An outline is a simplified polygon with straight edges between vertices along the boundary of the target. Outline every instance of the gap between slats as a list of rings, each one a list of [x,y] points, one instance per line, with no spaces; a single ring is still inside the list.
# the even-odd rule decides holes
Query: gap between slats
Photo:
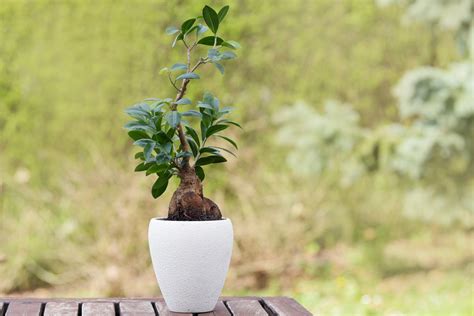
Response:
[[[159,315],[157,308],[155,304],[155,302],[151,302],[151,304],[153,308],[154,312],[156,316],[160,316]]]
[[[262,299],[258,300],[263,309],[267,312],[268,315],[273,316],[278,316],[278,313],[274,312],[270,307],[271,306],[268,306],[264,300],[265,299]]]
[[[114,308],[115,316],[120,316],[120,306],[119,302],[114,302]]]
[[[39,314],[40,316],[44,316],[45,309],[46,305],[46,303],[41,303],[40,312]]]
[[[5,302],[3,302],[2,307],[2,309],[0,311],[0,316],[5,316],[7,310],[9,305],[9,303]]]

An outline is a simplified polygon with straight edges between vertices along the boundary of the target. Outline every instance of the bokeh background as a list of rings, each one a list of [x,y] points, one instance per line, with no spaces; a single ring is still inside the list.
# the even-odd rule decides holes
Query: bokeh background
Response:
[[[188,96],[197,101],[206,89],[237,108],[232,117],[245,127],[231,132],[240,145],[238,158],[208,171],[204,190],[235,223],[234,257],[225,288],[226,295],[291,295],[317,315],[471,315],[473,310],[474,208],[474,147],[473,10],[471,0],[377,0],[279,0],[179,1],[153,0],[49,1],[3,0],[0,4],[0,294],[38,296],[159,296],[148,254],[147,227],[150,217],[165,215],[172,189],[156,201],[149,192],[153,179],[134,172],[133,147],[122,127],[127,119],[123,109],[147,97],[169,97],[174,95],[165,77],[159,75],[160,68],[183,60],[183,49],[169,47],[173,39],[164,34],[165,27],[196,15],[208,3],[218,8],[227,3],[232,7],[222,29],[224,37],[241,42],[238,60],[228,63],[223,77],[211,65],[200,71],[202,79],[191,84]]]

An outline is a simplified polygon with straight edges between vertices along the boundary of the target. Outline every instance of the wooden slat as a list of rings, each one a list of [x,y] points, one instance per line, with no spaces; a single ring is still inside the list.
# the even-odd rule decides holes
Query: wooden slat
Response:
[[[231,301],[249,300],[257,300],[257,301],[262,299],[261,297],[253,296],[247,296],[243,297],[237,296],[233,297],[229,296],[219,297],[220,302],[221,301],[226,301],[224,302]]]
[[[161,301],[155,301],[154,303],[159,315],[160,316],[191,316],[194,314],[190,313],[179,313],[171,312],[168,308],[166,304],[163,300],[159,300]]]
[[[150,301],[127,300],[123,300],[125,301],[120,301],[120,315],[123,316],[135,316],[133,315],[142,316],[155,316],[155,312],[152,305]]]
[[[234,316],[246,316],[250,315],[259,316],[267,316],[268,314],[263,308],[258,300],[227,300],[227,305]]]
[[[7,311],[6,316],[37,316],[40,314],[41,308],[41,302],[40,302],[39,302],[17,301],[19,302],[11,302],[8,307]]]
[[[67,301],[63,302],[48,302],[46,305],[45,309],[44,316],[77,316],[78,314],[79,305],[78,302],[70,301]]]
[[[229,310],[227,308],[222,301],[218,301],[216,306],[214,310],[212,312],[204,313],[200,313],[199,316],[231,316],[231,314]]]
[[[293,299],[286,297],[273,297],[269,298],[264,298],[264,302],[271,310],[273,312],[279,315],[284,316],[288,315],[295,316],[309,316],[313,315],[297,302]]]
[[[112,302],[86,302],[82,304],[82,315],[85,316],[115,316],[115,312],[114,303]]]

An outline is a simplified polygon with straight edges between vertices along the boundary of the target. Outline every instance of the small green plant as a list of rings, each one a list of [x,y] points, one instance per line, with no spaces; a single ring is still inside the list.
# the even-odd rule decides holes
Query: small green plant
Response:
[[[170,202],[168,216],[169,220],[216,220],[222,218],[219,207],[211,200],[203,196],[202,182],[205,177],[204,166],[226,162],[226,158],[222,154],[222,150],[233,155],[229,149],[211,145],[212,139],[220,139],[237,149],[236,142],[220,133],[231,126],[241,126],[225,117],[233,108],[221,106],[218,99],[209,92],[204,93],[202,100],[197,102],[197,109],[179,110],[183,107],[190,107],[193,103],[190,99],[184,97],[190,82],[201,78],[197,72],[202,65],[212,64],[224,75],[224,67],[220,62],[236,58],[236,54],[232,51],[241,47],[237,42],[223,39],[216,34],[229,9],[227,4],[217,12],[209,6],[204,6],[201,16],[190,18],[183,22],[180,27],[167,27],[166,34],[175,35],[172,48],[181,43],[186,51],[186,61],[162,69],[161,73],[167,74],[170,83],[177,92],[176,98],[149,98],[127,109],[126,113],[134,119],[125,125],[129,135],[142,150],[135,154],[135,158],[141,161],[134,171],[143,172],[147,175],[156,174],[158,177],[151,190],[153,197],[157,198],[165,192],[171,177],[176,176],[180,178],[180,183]],[[207,56],[200,57],[193,63],[193,54],[200,45],[210,47],[207,52]],[[188,122],[188,117],[196,122]],[[206,36],[209,30],[213,35]],[[192,126],[199,126],[199,131]]]

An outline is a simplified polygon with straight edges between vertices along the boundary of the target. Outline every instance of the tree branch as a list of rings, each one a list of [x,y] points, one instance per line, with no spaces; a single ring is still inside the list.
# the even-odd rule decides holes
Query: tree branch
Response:
[[[183,98],[186,92],[187,86],[191,79],[183,79],[180,89],[178,89],[178,93],[175,99],[175,102],[171,108],[172,112],[177,110],[177,106],[176,102]],[[185,136],[182,125],[180,122],[177,127],[177,131],[181,146],[184,151],[189,152],[190,148]],[[205,59],[201,59],[190,69],[191,57],[191,51],[194,45],[191,47],[187,47],[187,72],[194,72],[200,65],[206,63]],[[189,161],[190,157],[184,157],[181,165],[178,169],[189,167]]]

